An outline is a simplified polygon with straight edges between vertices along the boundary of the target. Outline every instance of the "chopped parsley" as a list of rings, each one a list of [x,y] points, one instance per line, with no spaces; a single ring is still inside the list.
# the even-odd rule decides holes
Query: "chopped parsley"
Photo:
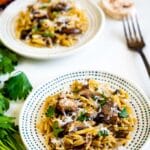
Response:
[[[95,95],[91,98],[94,100],[99,102],[98,103],[100,104],[100,107],[103,107],[105,104],[108,98],[104,95],[104,94],[103,92],[100,96]]]
[[[55,114],[55,108],[51,106],[49,106],[48,110],[47,108],[46,116],[49,117],[53,117]]]
[[[117,115],[119,115],[119,117],[123,118],[127,118],[128,117],[128,113],[125,107],[120,111],[121,112]]]
[[[39,9],[45,9],[49,7],[46,5],[41,6]]]
[[[59,128],[59,124],[58,121],[55,121],[52,126],[54,136],[57,137],[58,137],[58,136],[63,130],[60,126]]]
[[[89,120],[89,118],[86,114],[85,112],[81,112],[78,118],[76,119],[79,121],[83,122],[85,120]]]
[[[54,38],[55,35],[51,32],[46,32],[42,34],[42,36],[47,37]]]
[[[38,25],[34,25],[32,28],[32,32],[38,32],[39,30]]]
[[[103,136],[104,137],[109,135],[109,132],[106,130],[101,130],[98,132],[98,136]]]

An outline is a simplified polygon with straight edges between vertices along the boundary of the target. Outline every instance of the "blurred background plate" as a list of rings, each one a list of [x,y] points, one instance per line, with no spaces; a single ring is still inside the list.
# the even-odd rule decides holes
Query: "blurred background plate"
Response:
[[[10,4],[5,10],[2,14],[0,18],[0,39],[4,44],[15,52],[23,56],[31,58],[45,59],[48,58],[55,58],[65,56],[73,53],[80,50],[83,50],[83,46],[87,45],[90,41],[96,37],[102,30],[104,25],[104,22],[105,18],[102,10],[97,6],[89,0],[76,0],[77,5],[83,9],[86,13],[88,17],[89,21],[89,26],[88,30],[74,46],[70,47],[63,47],[59,46],[52,48],[39,48],[30,46],[24,43],[18,39],[16,39],[14,30],[15,22],[16,18],[20,11],[24,10],[29,5],[35,2],[35,0],[27,0],[23,1],[17,0]]]

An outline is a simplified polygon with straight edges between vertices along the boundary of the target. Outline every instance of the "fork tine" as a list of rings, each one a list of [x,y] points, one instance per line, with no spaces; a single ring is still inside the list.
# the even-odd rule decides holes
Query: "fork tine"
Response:
[[[127,16],[126,19],[127,24],[129,32],[129,36],[132,41],[133,39],[132,33],[131,29],[132,31],[129,21],[129,16]]]
[[[123,18],[123,26],[125,37],[128,45],[129,41],[129,38],[128,37],[126,25],[125,20],[125,18]]]
[[[136,40],[138,40],[137,31],[136,33],[136,28],[133,17],[132,15],[130,16],[133,29]]]
[[[136,21],[137,27],[139,34],[140,37],[142,42],[143,42],[143,45],[145,45],[145,44],[142,34],[138,20],[137,15],[135,15],[135,19]]]

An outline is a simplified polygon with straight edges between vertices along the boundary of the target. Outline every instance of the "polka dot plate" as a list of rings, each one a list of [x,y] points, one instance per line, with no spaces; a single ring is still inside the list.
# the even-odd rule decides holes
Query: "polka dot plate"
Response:
[[[23,140],[28,150],[43,150],[47,149],[45,147],[44,140],[42,137],[38,132],[36,126],[39,112],[43,104],[43,102],[48,95],[51,95],[61,91],[68,85],[69,85],[75,80],[79,80],[83,81],[83,80],[91,78],[96,80],[102,83],[108,83],[111,87],[112,89],[116,89],[121,88],[128,92],[129,95],[131,100],[130,103],[133,108],[134,111],[137,119],[137,123],[136,128],[132,136],[132,138],[129,142],[125,147],[125,149],[130,150],[140,150],[143,146],[148,140],[150,133],[150,102],[148,98],[144,95],[143,91],[138,88],[131,83],[120,77],[119,76],[104,72],[96,71],[81,71],[77,72],[74,72],[63,75],[60,76],[54,79],[48,81],[42,85],[40,86],[31,93],[27,99],[23,107],[20,117],[20,132]]]

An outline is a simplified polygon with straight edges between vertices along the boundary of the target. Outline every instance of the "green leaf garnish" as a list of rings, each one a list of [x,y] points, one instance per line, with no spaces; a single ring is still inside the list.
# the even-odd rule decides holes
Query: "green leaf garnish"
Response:
[[[0,74],[10,73],[14,70],[14,66],[16,66],[18,62],[18,58],[17,55],[12,52],[10,52],[8,48],[6,48],[0,41]]]
[[[29,93],[32,89],[32,86],[29,81],[27,77],[23,72],[19,72],[17,75],[13,76],[6,81],[5,82],[4,86],[2,90],[3,94],[12,100],[23,99],[25,99]]]
[[[9,100],[0,93],[0,114],[3,114],[4,112],[4,111],[8,110],[9,106]]]
[[[47,37],[54,38],[55,35],[53,33],[49,32],[46,32],[42,34],[42,36]]]
[[[49,106],[48,110],[47,108],[46,116],[49,117],[53,117],[55,114],[55,108],[51,106]]]
[[[128,113],[126,109],[127,108],[123,108],[119,114],[118,113],[119,117],[123,118],[127,118],[128,117]]]
[[[38,32],[39,30],[38,26],[36,25],[35,24],[32,28],[32,32]]]
[[[52,126],[54,136],[57,137],[58,137],[59,133],[60,133],[64,130],[60,127],[59,128],[59,124],[58,121],[55,121]]]
[[[39,9],[45,9],[49,7],[46,5],[41,6]]]
[[[109,132],[106,130],[101,130],[98,132],[98,136],[104,136],[104,137],[109,135]]]
[[[93,100],[98,102],[100,105],[100,107],[103,107],[105,104],[108,98],[104,95],[104,94],[103,92],[100,96],[94,95],[92,98]]]
[[[82,121],[83,122],[85,120],[89,120],[89,118],[86,114],[85,112],[81,112],[79,117],[77,119],[78,121]]]

